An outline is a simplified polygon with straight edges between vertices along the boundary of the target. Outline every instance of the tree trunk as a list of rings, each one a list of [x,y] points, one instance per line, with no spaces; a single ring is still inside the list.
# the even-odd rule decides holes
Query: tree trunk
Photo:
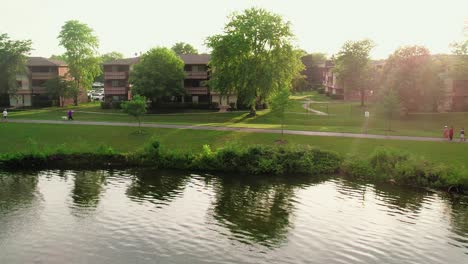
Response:
[[[252,117],[256,116],[256,108],[255,103],[251,105],[250,109],[249,116]]]
[[[282,117],[281,126],[281,138],[284,139],[284,116]]]
[[[365,91],[361,89],[360,91],[361,107],[365,106],[364,105],[365,99],[365,94],[364,93]]]

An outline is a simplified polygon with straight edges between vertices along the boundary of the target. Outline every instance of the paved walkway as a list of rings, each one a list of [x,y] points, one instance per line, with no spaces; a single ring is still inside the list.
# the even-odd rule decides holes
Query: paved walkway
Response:
[[[354,138],[402,140],[434,142],[441,142],[446,140],[442,138],[405,136],[392,136],[369,134],[342,133],[334,132],[302,131],[304,130],[284,130],[284,134],[294,135],[315,136],[337,137]],[[225,131],[247,132],[252,133],[265,133],[282,134],[280,129],[244,128],[240,127],[213,126],[193,125],[158,124],[152,123],[142,123],[141,127],[160,128],[185,129],[200,130]],[[138,127],[138,123],[122,122],[112,122],[90,121],[70,121],[40,120],[10,119],[7,122],[16,123],[50,124],[73,125],[87,125],[110,126],[123,126]],[[458,139],[453,142],[458,143]]]
[[[310,103],[316,103],[313,101],[307,101],[303,104],[303,108],[310,112],[312,112],[318,115],[328,115],[327,113],[320,111],[310,108],[309,107]]]

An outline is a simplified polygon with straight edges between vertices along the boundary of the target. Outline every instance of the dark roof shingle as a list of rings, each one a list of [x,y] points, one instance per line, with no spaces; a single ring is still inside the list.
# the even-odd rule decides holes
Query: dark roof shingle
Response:
[[[206,64],[210,61],[211,55],[209,54],[181,54],[183,55],[179,55],[184,62],[184,64]],[[133,57],[135,58],[131,58],[119,59],[103,63],[103,65],[130,65],[138,63],[140,59],[140,57]]]
[[[180,56],[182,60],[183,60],[185,64],[208,64],[211,58],[211,55],[209,54],[183,54],[181,55]]]

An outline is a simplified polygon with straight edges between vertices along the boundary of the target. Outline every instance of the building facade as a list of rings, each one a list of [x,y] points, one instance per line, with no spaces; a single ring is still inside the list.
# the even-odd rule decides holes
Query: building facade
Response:
[[[185,95],[176,95],[163,98],[163,102],[170,104],[208,104],[216,103],[220,106],[224,105],[228,105],[233,102],[237,102],[236,95],[224,96],[210,91],[207,82],[209,79],[209,69],[208,65],[210,58],[210,54],[184,54],[180,56],[184,63],[184,67],[185,77],[183,81],[185,91]],[[133,66],[139,62],[139,57],[133,58],[115,60],[110,62],[104,63],[104,89],[105,99],[107,102],[118,101],[122,101],[131,99],[131,86],[129,82],[129,76]]]
[[[51,79],[58,77],[68,78],[68,66],[62,61],[44,58],[42,57],[27,57],[26,68],[24,73],[17,74],[16,79],[18,87],[15,93],[9,93],[10,106],[15,107],[48,106],[52,106],[52,99],[48,96],[46,88],[46,82]],[[71,98],[59,98],[64,105],[73,104],[73,99]],[[79,102],[86,102],[87,100],[85,93],[80,93]]]

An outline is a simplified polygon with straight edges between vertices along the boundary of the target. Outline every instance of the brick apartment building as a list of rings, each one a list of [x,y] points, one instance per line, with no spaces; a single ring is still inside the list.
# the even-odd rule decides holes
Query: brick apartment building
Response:
[[[209,79],[209,74],[208,65],[210,58],[210,54],[185,54],[180,56],[184,63],[185,76],[184,81],[185,95],[181,96],[173,96],[163,99],[169,103],[182,103],[207,104],[218,103],[220,106],[227,105],[232,102],[236,103],[237,97],[233,95],[227,96],[222,96],[216,93],[210,91],[206,83]],[[104,92],[106,101],[116,101],[129,100],[131,97],[131,88],[129,82],[129,75],[133,66],[139,62],[139,57],[111,61],[103,64],[104,68]]]
[[[328,60],[323,64],[321,65],[322,71],[322,84],[325,88],[325,92],[336,99],[349,100],[360,100],[360,95],[359,91],[346,89],[346,85],[341,81],[339,81],[337,74],[333,71],[335,66],[332,61]],[[378,60],[380,61],[372,61],[372,66],[378,69],[382,69],[386,61]],[[369,98],[373,95],[374,91],[370,89],[364,97]]]
[[[46,82],[51,79],[55,78],[59,76],[66,77],[68,73],[68,66],[62,61],[44,58],[42,57],[28,57],[27,59],[25,72],[17,75],[16,77],[18,88],[14,94],[9,94],[10,106],[17,107],[44,106],[52,106],[52,99],[47,95],[46,86]],[[64,105],[73,104],[73,99],[71,98],[60,98]],[[79,102],[86,102],[87,100],[86,94],[82,92],[79,97]]]

